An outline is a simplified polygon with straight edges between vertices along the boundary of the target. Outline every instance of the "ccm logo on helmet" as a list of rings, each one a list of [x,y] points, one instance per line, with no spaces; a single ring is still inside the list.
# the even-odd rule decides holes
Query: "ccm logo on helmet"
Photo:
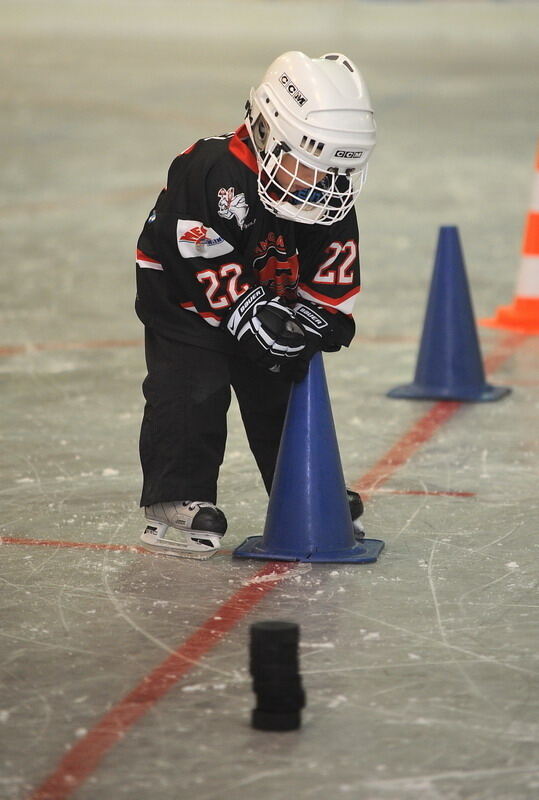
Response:
[[[340,149],[335,151],[334,157],[340,158],[351,159],[361,158],[363,154],[363,151],[351,150],[346,150]]]
[[[279,78],[280,82],[285,88],[286,90],[300,106],[303,106],[307,100],[305,96],[298,88],[290,79],[286,73],[284,73]]]

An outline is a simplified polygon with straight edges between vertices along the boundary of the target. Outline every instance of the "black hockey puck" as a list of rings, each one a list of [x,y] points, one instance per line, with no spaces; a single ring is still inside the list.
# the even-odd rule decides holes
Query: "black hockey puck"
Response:
[[[253,689],[257,698],[257,705],[252,714],[252,727],[262,730],[285,731],[298,729],[301,723],[301,710],[305,704],[305,694],[302,688],[298,657],[299,627],[296,623],[277,621],[265,621],[252,625],[250,631],[250,671],[253,678]]]
[[[258,647],[274,647],[278,645],[297,645],[299,641],[299,627],[296,623],[283,621],[265,621],[252,624],[250,629],[251,641],[251,646]]]
[[[299,627],[296,623],[270,621],[257,623],[251,626],[250,633],[250,658],[251,668],[255,668],[259,665],[276,664],[284,665],[291,664],[297,667],[299,634]]]

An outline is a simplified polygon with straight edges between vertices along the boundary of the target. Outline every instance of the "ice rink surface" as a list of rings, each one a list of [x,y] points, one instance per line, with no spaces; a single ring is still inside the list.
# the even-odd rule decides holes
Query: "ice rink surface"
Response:
[[[241,2],[5,0],[0,4],[2,232],[0,375],[2,432],[1,795],[6,800],[184,800],[312,800],[530,800],[539,796],[538,500],[539,338],[480,328],[482,352],[491,383],[512,386],[513,394],[497,403],[456,405],[390,400],[384,392],[413,375],[439,225],[458,225],[477,319],[513,298],[539,126],[539,7],[533,3]],[[324,358],[346,480],[365,494],[367,534],[387,543],[375,566],[279,565],[231,559],[230,550],[249,535],[262,533],[267,503],[234,406],[218,501],[230,520],[225,551],[205,563],[159,557],[140,552],[138,436],[144,369],[140,326],[134,314],[134,246],[174,155],[199,137],[225,132],[239,126],[247,93],[274,57],[287,49],[345,52],[361,66],[372,94],[380,136],[359,208],[364,287],[356,306],[357,337],[349,350]],[[255,732],[248,723],[253,702],[247,658],[248,625],[263,619],[293,620],[301,625],[301,667],[308,700],[299,732]]]

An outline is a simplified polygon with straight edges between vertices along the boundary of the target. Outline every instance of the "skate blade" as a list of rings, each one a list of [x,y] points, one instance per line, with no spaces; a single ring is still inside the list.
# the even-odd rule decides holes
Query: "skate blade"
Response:
[[[145,548],[154,553],[162,555],[200,560],[207,560],[220,550],[220,537],[204,532],[192,532],[198,535],[192,538],[188,535],[180,542],[165,538],[164,535],[158,535],[160,529],[164,534],[165,526],[158,526],[149,523],[141,536],[141,540]],[[205,539],[204,543],[198,540],[198,537]]]
[[[206,551],[191,551],[179,548],[172,548],[166,545],[161,545],[149,544],[143,540],[143,545],[145,549],[157,555],[170,556],[195,560],[207,560],[213,557],[218,552],[218,548]]]

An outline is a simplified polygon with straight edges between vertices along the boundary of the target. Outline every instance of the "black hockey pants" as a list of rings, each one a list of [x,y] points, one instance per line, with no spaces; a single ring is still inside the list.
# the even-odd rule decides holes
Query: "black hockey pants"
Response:
[[[146,328],[145,345],[148,374],[142,386],[146,402],[140,437],[140,454],[144,479],[141,506],[183,499],[216,502],[218,473],[223,460],[227,433],[226,416],[230,403],[232,386],[237,397],[249,444],[268,492],[271,486],[291,384],[276,375],[261,369],[240,355],[231,355],[190,345],[167,338]]]

